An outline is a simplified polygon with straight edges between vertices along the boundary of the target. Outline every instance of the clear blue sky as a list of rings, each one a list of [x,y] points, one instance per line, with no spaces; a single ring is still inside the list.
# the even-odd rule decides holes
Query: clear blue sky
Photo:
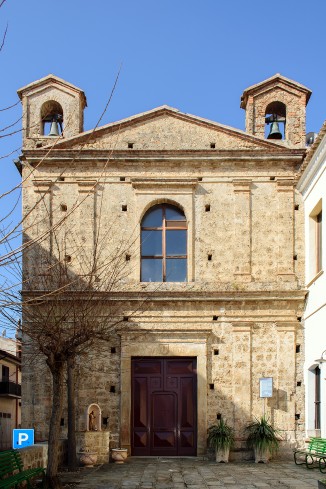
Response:
[[[305,85],[314,92],[307,109],[307,131],[318,131],[326,117],[325,34],[326,0],[316,0],[310,4],[305,0],[114,0],[6,0],[0,11],[0,34],[8,26],[6,41],[0,56],[1,87],[0,96],[0,110],[18,101],[16,89],[52,73],[83,89],[87,95],[88,107],[85,111],[85,129],[93,128],[106,103],[120,65],[122,69],[116,92],[104,119],[103,124],[165,104],[175,107],[182,111],[243,129],[245,114],[239,107],[241,95],[244,89],[273,75],[278,72]],[[0,193],[19,183],[19,175],[12,162],[13,156],[0,159]],[[0,140],[0,157],[17,149],[16,157],[20,153],[21,133]],[[7,132],[2,129],[16,121],[22,115],[19,105],[12,110],[0,112],[0,137]],[[0,217],[6,214],[18,197],[17,192],[0,201]],[[19,221],[20,205],[6,223]],[[21,128],[19,122],[13,129]]]
[[[205,117],[244,130],[244,111],[239,108],[240,96],[245,88],[278,72],[309,87],[314,92],[307,110],[307,131],[318,131],[326,118],[325,35],[326,0],[316,0],[310,4],[302,0],[200,0],[45,0],[6,0],[0,11],[0,33],[4,30],[8,21],[8,32],[5,45],[0,55],[1,71],[1,90],[0,109],[17,101],[16,89],[52,72],[84,90],[88,101],[88,107],[85,112],[85,130],[93,127],[106,102],[121,62],[122,68],[119,83],[103,124],[165,104],[175,107],[182,111]],[[12,164],[13,156],[1,160],[0,192],[18,181],[19,176]],[[21,135],[1,139],[1,155],[5,154],[20,146]],[[4,127],[19,118],[21,111],[19,106],[11,111],[0,112],[0,128]]]

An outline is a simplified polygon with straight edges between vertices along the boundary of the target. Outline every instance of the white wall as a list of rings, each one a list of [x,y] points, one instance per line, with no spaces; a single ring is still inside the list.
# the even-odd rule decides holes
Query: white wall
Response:
[[[306,431],[308,436],[315,435],[315,376],[313,371],[317,365],[321,368],[321,436],[326,438],[326,363],[315,362],[326,348],[326,275],[324,271],[326,267],[326,237],[325,230],[326,208],[326,135],[322,136],[326,128],[323,127],[319,137],[320,141],[318,146],[312,149],[313,153],[309,163],[298,184],[298,189],[303,195],[305,218],[305,274],[308,293],[306,307],[304,315],[305,339],[305,355],[304,372],[306,419]],[[317,273],[315,265],[315,228],[312,216],[321,209],[323,213],[322,234],[322,269]],[[326,351],[324,356],[326,361]]]

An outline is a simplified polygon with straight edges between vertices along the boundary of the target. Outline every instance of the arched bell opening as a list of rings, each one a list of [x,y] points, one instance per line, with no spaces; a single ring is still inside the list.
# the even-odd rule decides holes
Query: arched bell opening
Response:
[[[284,103],[277,101],[271,103],[266,107],[265,114],[265,138],[270,139],[278,140],[285,139],[286,115],[286,107]]]
[[[42,135],[50,137],[58,137],[63,134],[63,111],[62,106],[57,102],[52,100],[44,103],[41,108]]]

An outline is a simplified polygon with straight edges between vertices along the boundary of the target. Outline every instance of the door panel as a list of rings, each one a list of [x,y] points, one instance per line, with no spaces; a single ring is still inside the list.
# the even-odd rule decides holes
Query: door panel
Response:
[[[197,385],[196,358],[133,358],[132,363],[132,436],[131,442],[133,455],[163,455],[167,456],[182,455],[196,455],[197,425]]]

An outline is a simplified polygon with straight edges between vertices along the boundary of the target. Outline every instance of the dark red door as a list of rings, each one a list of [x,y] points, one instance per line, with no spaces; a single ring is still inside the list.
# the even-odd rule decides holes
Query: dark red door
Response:
[[[197,425],[197,401],[196,397],[197,387],[196,359],[183,357],[165,358],[150,357],[152,358],[132,358],[132,438],[131,443],[133,455],[173,456],[196,455]]]

